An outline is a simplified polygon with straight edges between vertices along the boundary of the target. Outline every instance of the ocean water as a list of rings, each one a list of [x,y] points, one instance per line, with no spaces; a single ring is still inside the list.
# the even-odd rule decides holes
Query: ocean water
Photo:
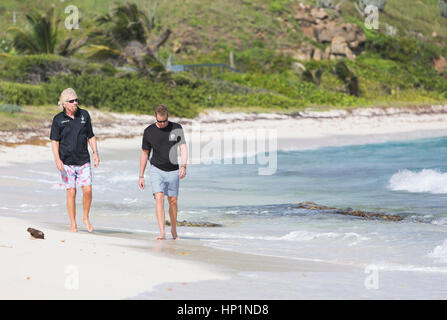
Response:
[[[328,262],[364,269],[374,267],[382,271],[414,273],[428,279],[418,287],[428,289],[437,282],[437,297],[447,296],[447,137],[426,139],[339,147],[328,147],[304,151],[278,151],[276,172],[272,175],[259,175],[257,164],[205,164],[189,165],[186,179],[181,180],[178,220],[217,222],[223,227],[213,228],[179,227],[180,238],[201,241],[211,248],[262,255],[312,261]],[[149,178],[146,179],[147,189],[143,191],[138,189],[139,150],[103,152],[101,166],[94,170],[94,198],[91,214],[93,224],[98,229],[111,229],[147,233],[149,239],[156,236],[155,202],[150,191]],[[0,168],[0,214],[22,216],[61,224],[68,223],[65,208],[65,192],[58,187],[59,178],[53,163],[38,163],[31,165]],[[305,201],[312,201],[319,204],[341,208],[351,208],[403,216],[405,220],[398,222],[387,222],[299,209],[296,204]],[[81,216],[81,197],[78,197],[78,216]]]

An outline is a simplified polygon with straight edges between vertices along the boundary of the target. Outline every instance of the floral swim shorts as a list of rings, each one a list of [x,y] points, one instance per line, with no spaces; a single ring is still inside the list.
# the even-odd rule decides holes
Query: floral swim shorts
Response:
[[[69,165],[64,165],[64,170],[60,172],[62,181],[61,187],[65,187],[65,189],[75,188],[81,186],[88,186],[92,184],[92,172],[90,162],[89,162],[81,166]]]

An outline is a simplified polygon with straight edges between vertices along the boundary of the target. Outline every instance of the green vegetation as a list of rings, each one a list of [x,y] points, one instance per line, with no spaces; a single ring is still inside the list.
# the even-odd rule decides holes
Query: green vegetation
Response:
[[[19,111],[10,113],[9,110],[2,111],[0,106],[0,128],[3,130],[11,130],[20,128],[35,129],[42,129],[42,123],[48,123],[60,109],[53,104],[51,106],[47,105],[33,106],[21,106]]]
[[[367,38],[363,52],[354,60],[341,60],[301,61],[306,70],[300,73],[292,70],[293,54],[303,43],[312,43],[324,51],[325,44],[316,44],[304,36],[293,16],[296,0],[274,0],[219,1],[205,0],[185,2],[178,0],[149,1],[139,0],[129,3],[123,0],[113,1],[74,0],[69,3],[80,9],[80,29],[64,29],[66,3],[58,1],[3,0],[0,6],[0,93],[0,103],[19,105],[55,105],[62,88],[72,87],[77,91],[82,105],[122,112],[151,113],[154,106],[160,103],[166,103],[174,116],[193,117],[204,109],[274,111],[292,112],[306,108],[341,108],[365,106],[395,106],[442,103],[447,101],[447,75],[433,68],[433,62],[441,56],[447,57],[447,20],[440,15],[441,0],[418,0],[410,6],[403,0],[381,1],[319,1],[319,6],[326,8],[331,15],[338,7],[344,20],[362,26]],[[230,54],[234,53],[234,65],[244,73],[215,73],[207,77],[185,72],[174,74],[166,71],[164,66],[168,58],[173,64],[228,63]],[[380,31],[364,29],[363,18],[355,7],[371,3],[380,4]],[[386,32],[386,25],[394,27],[397,33]],[[1,115],[14,113],[0,110]],[[315,1],[302,1],[314,5]]]
[[[22,107],[20,105],[10,104],[0,104],[0,112],[9,113],[14,113],[22,111]]]

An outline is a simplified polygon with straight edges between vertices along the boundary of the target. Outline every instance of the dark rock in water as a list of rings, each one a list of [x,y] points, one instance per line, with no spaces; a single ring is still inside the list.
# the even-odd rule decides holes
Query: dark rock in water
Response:
[[[395,215],[384,214],[380,213],[375,213],[358,210],[355,210],[351,208],[343,209],[323,206],[308,201],[306,202],[297,203],[297,207],[309,210],[323,210],[327,213],[340,214],[360,217],[370,219],[380,219],[388,221],[400,221],[404,219],[403,217]]]
[[[310,210],[322,210],[337,209],[335,208],[319,205],[317,204],[309,201],[305,201],[307,202],[302,202],[297,204],[298,208],[302,208]]]
[[[33,238],[38,239],[44,239],[44,234],[43,232],[36,229],[30,228],[27,229],[27,230],[31,235]]]
[[[192,222],[184,220],[182,221],[177,221],[177,226],[197,227],[223,227],[221,226],[223,225],[214,223],[208,222]],[[166,225],[169,226],[172,224],[167,220],[166,221]]]

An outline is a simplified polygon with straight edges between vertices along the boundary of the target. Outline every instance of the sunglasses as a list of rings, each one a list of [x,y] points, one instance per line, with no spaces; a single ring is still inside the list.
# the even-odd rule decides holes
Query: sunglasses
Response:
[[[67,100],[67,102],[71,103],[78,102],[78,99],[73,99],[71,100]]]
[[[168,122],[168,119],[164,120],[160,120],[156,119],[157,122],[159,123],[163,123]]]

